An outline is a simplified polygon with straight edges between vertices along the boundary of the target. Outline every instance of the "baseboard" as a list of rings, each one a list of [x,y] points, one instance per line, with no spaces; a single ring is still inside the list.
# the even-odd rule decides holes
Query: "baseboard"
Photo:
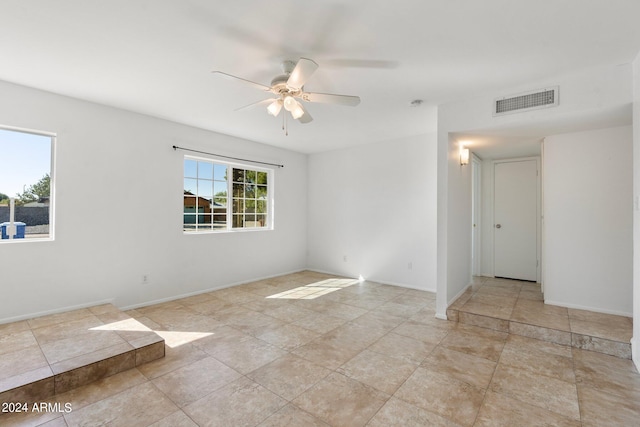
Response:
[[[86,308],[92,307],[105,304],[113,304],[114,299],[103,300],[90,302],[71,306],[67,306],[59,308],[26,314],[13,317],[3,318],[0,319],[0,324],[11,323],[34,318],[55,314]]]
[[[296,270],[257,278],[249,279],[231,283],[224,284],[219,286],[191,292],[150,301],[119,307],[120,310],[124,311],[168,302],[180,299],[202,294],[215,291],[229,288],[262,280],[265,280],[277,277],[304,271],[312,271],[304,268]]]
[[[453,298],[448,301],[447,302],[447,307],[448,307],[471,287],[471,283],[470,283],[466,286],[453,297]]]
[[[544,303],[550,305],[558,306],[567,308],[583,310],[601,313],[629,317],[633,317],[633,314],[628,312],[623,312],[614,310],[610,310],[593,307],[584,306],[575,304],[569,304],[545,299]]]
[[[637,370],[640,371],[640,340],[636,339],[635,336],[631,339],[632,358]]]
[[[426,289],[411,285],[403,283],[377,279],[375,278],[365,278],[366,281],[368,281],[385,285],[395,286],[410,289],[428,292],[431,293],[436,294],[436,289]],[[309,268],[306,270],[324,274],[328,274],[340,276],[345,276],[349,277],[351,275],[346,275],[343,273],[334,272],[330,271]]]

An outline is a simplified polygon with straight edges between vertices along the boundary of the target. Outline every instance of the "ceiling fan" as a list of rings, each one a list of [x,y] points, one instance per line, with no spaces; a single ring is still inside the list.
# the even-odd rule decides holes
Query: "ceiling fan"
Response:
[[[360,97],[354,96],[308,92],[304,92],[304,85],[317,69],[319,65],[311,59],[300,58],[297,63],[288,60],[283,62],[282,66],[284,74],[278,76],[273,79],[270,86],[265,85],[219,71],[212,71],[221,76],[246,83],[266,92],[270,92],[276,96],[268,98],[237,109],[236,111],[261,105],[268,105],[267,112],[271,115],[278,116],[283,107],[295,119],[302,123],[310,123],[313,119],[299,100],[312,103],[321,103],[354,106],[360,104]],[[286,121],[283,115],[283,121]]]

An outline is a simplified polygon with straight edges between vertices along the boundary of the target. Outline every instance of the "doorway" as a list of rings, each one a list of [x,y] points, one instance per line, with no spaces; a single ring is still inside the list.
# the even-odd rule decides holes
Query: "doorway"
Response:
[[[539,213],[540,206],[539,159],[535,158],[522,158],[494,162],[494,215],[493,230],[494,252],[494,276],[535,282],[539,282],[539,252],[540,248],[539,239],[540,234]]]

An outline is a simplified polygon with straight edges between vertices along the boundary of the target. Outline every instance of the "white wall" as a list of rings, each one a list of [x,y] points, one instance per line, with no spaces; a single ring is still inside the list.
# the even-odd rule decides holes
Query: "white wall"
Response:
[[[539,131],[543,136],[554,133],[547,130],[578,126],[594,128],[607,126],[601,124],[615,122],[616,112],[624,112],[631,103],[631,67],[627,65],[587,69],[575,74],[558,76],[521,86],[467,100],[440,105],[438,111],[438,226],[437,317],[446,317],[446,306],[469,284],[470,268],[471,234],[465,224],[471,224],[471,210],[465,207],[466,200],[471,200],[471,177],[460,173],[457,158],[457,142],[449,134],[481,132],[489,136],[491,131],[509,131],[512,136],[518,132],[531,138]],[[492,101],[497,97],[555,85],[560,87],[560,103],[558,107],[496,117],[492,116]]]
[[[424,135],[404,139],[309,155],[308,265],[312,269],[357,277],[361,275],[366,279],[431,291],[435,291],[436,264],[436,135]]]
[[[632,356],[637,368],[640,369],[640,52],[633,63],[633,175],[633,190],[634,198],[633,221],[633,245],[634,249],[633,268],[633,306],[634,322],[633,327],[634,335],[632,339]]]
[[[131,306],[303,269],[306,264],[306,206],[307,168],[305,155],[145,116],[7,83],[0,81],[0,125],[57,133],[55,181],[55,241],[0,244],[1,275],[0,322],[111,300],[118,306]],[[183,153],[174,151],[172,144],[227,155],[285,164],[284,168],[275,170],[275,231],[199,235],[184,235],[182,231],[182,169]],[[141,284],[142,274],[150,274],[150,284]]]
[[[545,302],[552,304],[622,315],[632,315],[632,172],[632,126],[625,126],[598,130],[549,136],[544,140],[544,151],[545,261]]]

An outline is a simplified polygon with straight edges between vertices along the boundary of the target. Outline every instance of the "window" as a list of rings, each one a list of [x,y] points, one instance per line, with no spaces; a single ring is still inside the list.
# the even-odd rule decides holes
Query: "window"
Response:
[[[0,128],[0,158],[3,162],[0,166],[0,244],[15,241],[23,241],[31,239],[48,239],[52,237],[52,167],[52,162],[55,137],[43,133],[20,131],[4,128]]]
[[[183,224],[184,232],[222,231],[271,228],[271,200],[272,170],[189,157],[185,155],[184,164]]]

